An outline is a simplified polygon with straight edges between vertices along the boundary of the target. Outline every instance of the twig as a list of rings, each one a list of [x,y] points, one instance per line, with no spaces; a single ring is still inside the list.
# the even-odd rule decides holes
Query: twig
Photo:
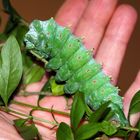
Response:
[[[17,94],[21,96],[35,95],[44,95],[51,96],[53,94],[50,92],[46,92],[40,91],[42,92],[32,92],[22,91]]]
[[[54,109],[46,108],[38,106],[36,106],[28,104],[21,102],[13,100],[12,99],[11,103],[23,106],[29,107],[36,110],[46,111],[52,113],[54,113],[67,116],[69,117],[71,115],[69,113],[60,111]]]
[[[36,53],[34,51],[30,50],[30,53],[34,55],[36,57],[38,57],[36,58],[40,60],[45,64],[49,63],[48,62],[48,61],[40,56]]]
[[[4,107],[0,107],[0,110],[5,112],[12,113],[25,117],[29,118],[27,119],[32,119],[43,122],[54,125],[56,125],[59,126],[57,125],[59,124],[54,121],[50,121],[40,118],[33,116],[29,115],[19,112],[16,111],[12,109],[8,108],[7,108],[3,106]]]

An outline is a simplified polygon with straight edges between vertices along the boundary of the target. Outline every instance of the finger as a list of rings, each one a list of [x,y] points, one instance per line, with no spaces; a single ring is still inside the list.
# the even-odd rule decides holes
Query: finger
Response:
[[[63,26],[70,26],[70,27],[72,31],[76,28],[77,24],[81,17],[84,11],[87,6],[88,2],[88,0],[66,0],[66,1],[59,10],[56,16],[56,21]]]
[[[128,115],[128,114],[130,103],[133,97],[138,90],[140,90],[140,70],[139,73],[137,75],[135,80],[130,87],[126,93],[124,97],[124,103],[123,101],[124,105],[124,112],[127,117]],[[138,113],[136,114],[131,116],[130,121],[133,126],[135,126],[140,117],[140,113]]]
[[[105,34],[105,36],[100,46],[96,56],[97,61],[98,61],[101,63],[103,63],[103,68],[106,74],[111,75],[113,79],[113,83],[116,83],[117,79],[120,69],[122,61],[124,56],[128,41],[133,30],[136,22],[137,16],[135,9],[128,5],[122,5],[118,7],[111,20],[107,30]]]
[[[81,19],[80,23],[78,24],[78,28],[76,30],[75,34],[79,36],[83,36],[84,37],[84,41],[83,39],[85,46],[89,49],[93,49],[93,47],[95,52],[100,42],[104,32],[106,26],[109,21],[110,18],[113,13],[117,3],[117,0],[91,0]]]
[[[0,117],[0,139],[3,140],[23,140],[16,130],[15,127],[4,119]]]

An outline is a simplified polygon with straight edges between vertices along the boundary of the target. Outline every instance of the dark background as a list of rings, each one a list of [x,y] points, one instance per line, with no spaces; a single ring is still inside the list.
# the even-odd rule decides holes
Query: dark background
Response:
[[[138,19],[135,30],[130,41],[129,40],[128,49],[126,53],[125,58],[125,59],[123,63],[119,78],[118,85],[121,90],[122,95],[128,88],[132,82],[134,80],[137,73],[140,68],[140,17],[139,19],[140,11],[140,0],[120,0],[119,3],[128,3],[134,7],[137,10],[138,14]],[[26,20],[30,22],[31,21],[34,19],[40,19],[45,20],[55,15],[55,14],[64,1],[65,0],[11,0],[13,5],[17,10]],[[2,23],[0,30],[1,31],[2,31],[7,18],[6,14],[4,14],[0,13],[0,14],[4,20]],[[0,2],[0,4],[0,10],[2,7]]]

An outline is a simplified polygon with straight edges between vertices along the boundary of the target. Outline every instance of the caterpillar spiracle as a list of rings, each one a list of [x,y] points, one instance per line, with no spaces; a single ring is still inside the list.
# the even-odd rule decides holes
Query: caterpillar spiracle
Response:
[[[53,18],[45,21],[35,20],[30,24],[29,29],[25,37],[26,48],[32,50],[40,56],[48,61],[46,66],[47,70],[56,72],[55,79],[58,82],[65,82],[64,89],[64,93],[72,94],[78,92],[85,94],[85,101],[91,108],[95,110],[99,108],[102,104],[108,101],[111,101],[110,107],[115,113],[114,118],[124,125],[126,124],[126,120],[123,114],[119,111],[123,109],[122,102],[122,98],[118,94],[118,88],[114,86],[110,83],[110,79],[109,76],[105,75],[100,64],[99,64],[94,60],[90,51],[85,48],[80,38],[79,38],[72,34],[69,28],[58,25]]]

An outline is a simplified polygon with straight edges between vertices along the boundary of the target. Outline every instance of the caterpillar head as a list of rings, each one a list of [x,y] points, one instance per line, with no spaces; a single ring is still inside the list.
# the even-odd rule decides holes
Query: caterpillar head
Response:
[[[35,20],[30,24],[29,29],[29,30],[25,36],[25,39],[24,39],[26,46],[27,49],[33,50],[39,55],[42,57],[47,58],[49,53],[49,50],[51,46],[50,42],[54,36],[54,30],[56,26],[56,24],[52,17],[50,20],[45,21]]]

